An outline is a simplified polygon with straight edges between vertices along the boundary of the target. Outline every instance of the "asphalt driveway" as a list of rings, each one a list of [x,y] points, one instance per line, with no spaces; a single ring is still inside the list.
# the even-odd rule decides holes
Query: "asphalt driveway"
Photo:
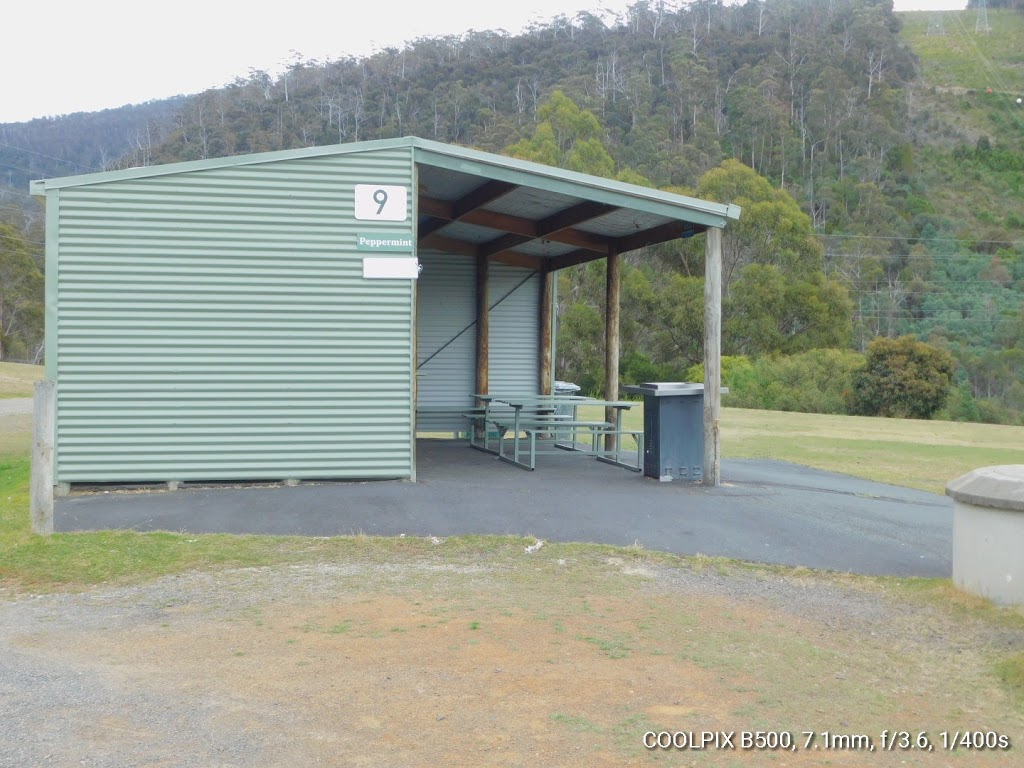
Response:
[[[302,484],[296,487],[204,487],[134,492],[97,490],[56,500],[55,527],[60,531],[119,529],[324,536],[361,534],[443,537],[464,534],[515,534],[553,541],[632,545],[684,555],[699,554],[865,574],[947,577],[951,574],[952,501],[945,497],[770,460],[727,460],[722,463],[723,486],[714,489],[688,483],[660,483],[625,470],[598,463],[582,455],[544,456],[535,472],[527,472],[451,441],[421,441],[418,451],[419,482],[383,481]]]

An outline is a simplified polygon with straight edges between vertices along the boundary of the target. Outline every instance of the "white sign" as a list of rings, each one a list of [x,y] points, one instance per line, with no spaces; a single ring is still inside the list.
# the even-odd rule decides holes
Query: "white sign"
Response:
[[[406,187],[368,184],[355,185],[355,218],[359,220],[384,221],[405,221],[408,216],[407,205],[408,191]]]
[[[416,279],[421,271],[418,259],[414,258],[392,257],[363,257],[363,277],[369,279]]]

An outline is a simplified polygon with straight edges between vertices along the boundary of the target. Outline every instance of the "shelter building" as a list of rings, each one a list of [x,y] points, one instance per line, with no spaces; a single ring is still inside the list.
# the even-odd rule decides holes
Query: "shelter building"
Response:
[[[712,479],[717,484],[721,231],[740,209],[428,140],[409,137],[222,158],[34,181],[30,191],[46,198],[46,378],[56,382],[54,480],[55,484],[394,478],[416,479],[416,432],[466,429],[459,412],[473,405],[473,393],[505,391],[551,393],[557,270],[596,259],[607,261],[607,399],[617,399],[619,255],[648,245],[707,232],[706,436],[711,436]]]

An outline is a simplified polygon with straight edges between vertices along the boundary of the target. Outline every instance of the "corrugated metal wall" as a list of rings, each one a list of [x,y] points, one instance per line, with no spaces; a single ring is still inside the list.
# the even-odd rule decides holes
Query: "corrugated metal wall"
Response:
[[[472,396],[475,392],[475,261],[468,257],[421,251],[420,257],[423,268],[418,284],[418,359],[417,430],[423,432],[464,431],[467,422],[456,412],[474,405]],[[541,288],[540,275],[531,270],[492,262],[489,268],[490,333],[489,338],[489,391],[494,392],[539,392],[539,304]]]
[[[490,314],[489,353],[489,387],[491,392],[535,393],[540,391],[539,366],[539,303],[542,284],[540,274],[530,269],[494,263],[489,267],[489,304],[492,308]]]
[[[413,295],[409,280],[364,280],[354,237],[360,232],[413,230],[413,212],[405,223],[355,221],[352,190],[357,183],[395,184],[414,189],[411,149],[397,149],[247,165],[60,189],[58,277],[56,481],[60,482],[407,477],[414,471],[411,431]]]
[[[466,420],[458,417],[458,411],[475,405],[471,396],[475,391],[475,352],[476,338],[475,315],[475,261],[467,257],[420,250],[419,255],[422,268],[417,287],[417,430],[423,432],[452,432],[466,429]]]

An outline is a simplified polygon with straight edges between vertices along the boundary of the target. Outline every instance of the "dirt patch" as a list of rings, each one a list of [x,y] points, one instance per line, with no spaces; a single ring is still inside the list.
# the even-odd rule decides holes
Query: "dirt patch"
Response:
[[[789,579],[640,564],[615,558],[563,558],[550,546],[547,559],[456,565],[430,561],[279,567],[169,578],[144,586],[22,600],[0,608],[1,680],[36,673],[35,693],[20,689],[13,698],[23,727],[60,718],[71,727],[44,732],[51,765],[78,765],[83,755],[102,765],[245,765],[561,766],[684,765],[1021,765],[1022,721],[987,670],[993,644],[1024,643],[1019,633],[987,635],[981,627],[951,627],[942,612],[893,604],[874,588],[838,584],[812,575]],[[645,732],[791,731],[798,741],[796,751],[644,749]],[[1007,732],[1017,749],[950,756],[941,750],[941,731],[970,728]],[[878,736],[884,730],[927,731],[937,751],[883,750]],[[9,723],[0,730],[6,753],[38,757],[37,745]],[[849,739],[844,748],[824,749],[822,731],[845,736],[871,735],[874,752]],[[806,730],[814,733],[816,748],[803,749]]]

